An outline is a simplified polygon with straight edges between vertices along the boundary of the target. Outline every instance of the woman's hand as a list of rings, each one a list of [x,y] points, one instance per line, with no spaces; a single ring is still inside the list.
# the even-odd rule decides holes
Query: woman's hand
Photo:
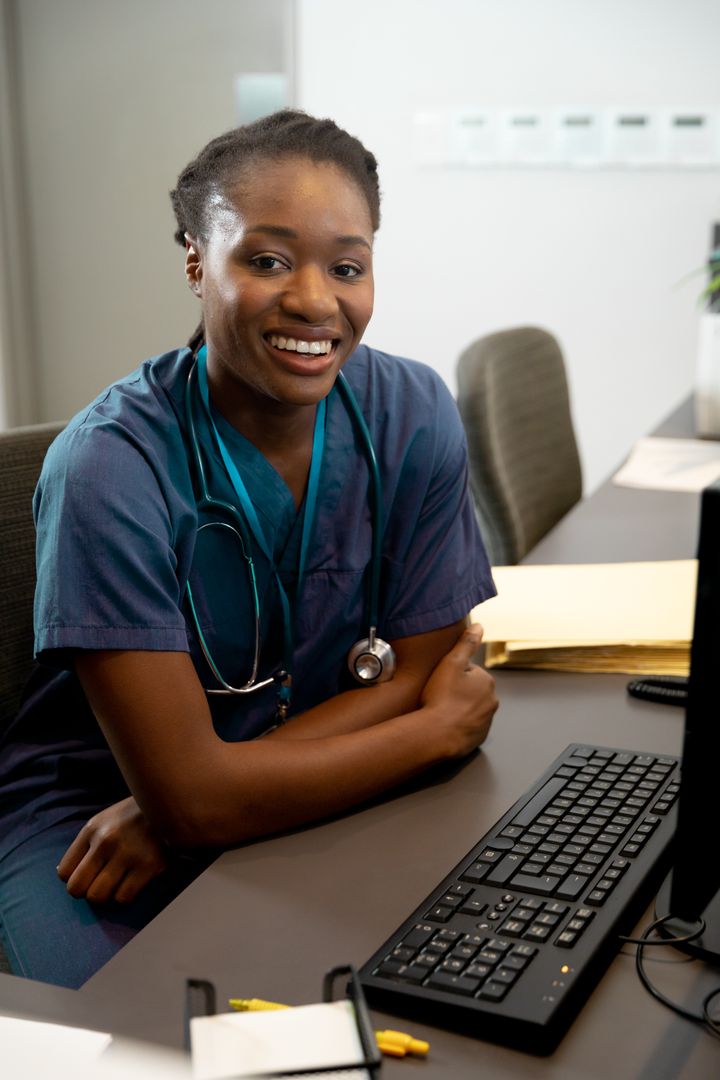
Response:
[[[166,847],[156,836],[133,798],[130,797],[99,812],[86,823],[63,856],[57,868],[59,877],[67,883],[68,892],[74,897],[97,903],[112,901],[129,904],[145,886],[168,866]]]
[[[486,739],[498,703],[495,693],[495,680],[482,668],[472,663],[472,657],[481,644],[483,631],[479,624],[474,624],[463,631],[453,647],[438,663],[424,687],[421,696],[421,707],[434,710],[448,737],[448,756],[461,757],[469,753]]]

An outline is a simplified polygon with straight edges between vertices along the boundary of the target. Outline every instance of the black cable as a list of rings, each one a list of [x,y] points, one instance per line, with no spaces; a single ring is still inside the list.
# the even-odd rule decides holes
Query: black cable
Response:
[[[703,999],[701,1014],[686,1009],[662,994],[651,982],[643,964],[644,949],[649,946],[668,945],[672,946],[693,940],[701,935],[705,929],[705,921],[699,918],[700,927],[686,936],[649,940],[649,936],[674,916],[666,915],[651,922],[640,938],[620,936],[619,940],[624,943],[636,945],[635,964],[640,981],[649,993],[662,1004],[683,1017],[701,1025],[711,1034],[720,1037],[720,1021],[713,1018],[710,1014],[710,1006],[713,1000],[720,995],[720,986],[713,990]]]
[[[631,680],[627,685],[627,690],[630,695],[641,699],[663,704],[669,704],[683,707],[687,705],[687,678],[678,676],[648,676]]]
[[[681,937],[663,938],[659,938],[653,941],[648,940],[646,935],[673,917],[670,915],[665,915],[652,923],[646,930],[641,938],[634,938],[623,936],[619,936],[620,941],[627,944],[634,944],[643,946],[664,945],[676,945],[694,940],[704,932],[706,925],[703,919],[699,918],[700,927],[688,934]]]

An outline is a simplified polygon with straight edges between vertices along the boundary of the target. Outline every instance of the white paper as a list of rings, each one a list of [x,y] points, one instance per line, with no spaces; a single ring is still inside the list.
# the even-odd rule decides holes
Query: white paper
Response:
[[[640,439],[634,447],[627,461],[612,479],[616,485],[652,489],[691,492],[698,492],[720,477],[720,441],[647,437]]]
[[[0,1017],[0,1074],[4,1080],[41,1080],[48,1078],[76,1077],[90,1065],[94,1066],[113,1039],[110,1034],[44,1022],[6,1017]]]
[[[345,1000],[331,1003],[301,1006],[273,1011],[239,1012],[192,1018],[191,1023],[192,1060],[194,1080],[219,1080],[223,1077],[249,1077],[280,1070],[350,1064],[362,1060],[363,1054],[358,1033],[354,1008],[351,1002]],[[344,1077],[367,1078],[367,1070],[359,1069],[343,1073]]]

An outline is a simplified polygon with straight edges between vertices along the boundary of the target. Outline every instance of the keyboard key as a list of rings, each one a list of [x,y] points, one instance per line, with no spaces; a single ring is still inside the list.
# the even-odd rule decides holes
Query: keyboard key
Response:
[[[427,924],[417,924],[402,940],[402,944],[411,948],[418,948],[424,945],[432,936],[435,931],[435,927]]]
[[[528,958],[516,955],[513,953],[503,959],[503,967],[506,969],[510,969],[518,971],[524,970],[528,962]]]
[[[492,1001],[500,1001],[506,994],[509,988],[508,985],[492,980],[488,980],[483,986],[478,995],[481,999]]]
[[[551,932],[551,927],[536,923],[529,927],[523,936],[525,938],[530,940],[543,941],[547,939]]]
[[[466,965],[466,961],[456,958],[450,956],[445,958],[440,965],[438,969],[440,971],[452,972],[457,974],[461,972]]]
[[[467,969],[465,973],[466,977],[475,978],[482,980],[486,978],[491,972],[493,970],[493,966],[489,964],[474,962]]]
[[[578,938],[578,933],[566,929],[565,931],[561,932],[555,940],[555,944],[560,947],[569,948],[575,944]]]
[[[550,927],[555,927],[560,920],[559,915],[544,911],[536,916],[536,923]]]
[[[428,980],[427,985],[445,991],[462,995],[471,996],[477,991],[480,985],[480,979],[466,976],[456,975],[446,972],[439,971],[432,974]]]
[[[486,947],[501,954],[507,952],[511,947],[510,943],[498,938],[492,938],[486,943]]]
[[[492,980],[496,982],[512,985],[517,979],[519,974],[518,970],[510,967],[502,966],[493,973]]]
[[[565,778],[555,777],[545,783],[538,793],[523,807],[513,820],[512,824],[518,825],[529,826],[542,811],[565,786]]]
[[[459,882],[457,882],[448,889],[448,894],[454,896],[465,897],[469,895],[473,892],[471,886]]]
[[[465,938],[464,936],[460,931],[447,928],[436,932],[433,939],[435,941],[454,943]]]
[[[477,948],[470,945],[463,944],[455,946],[450,954],[450,958],[460,960],[464,963],[466,963],[474,957],[477,951]]]
[[[583,890],[589,881],[589,877],[584,875],[570,874],[557,889],[557,894],[562,897],[570,899],[575,899]]]
[[[551,914],[555,914],[561,917],[568,911],[568,905],[555,902],[549,902],[544,906],[544,911]]]
[[[513,914],[513,918],[519,921],[530,921],[534,915],[534,911],[524,905],[523,907],[516,908]]]
[[[569,868],[565,865],[558,863],[554,863],[546,867],[547,874],[562,878],[567,873]]]
[[[439,958],[437,954],[423,952],[416,957],[413,963],[426,969],[426,972],[436,966]]]
[[[441,922],[446,922],[453,913],[453,909],[442,905],[438,905],[425,913],[425,918]]]
[[[487,907],[487,904],[477,899],[469,899],[462,904],[460,911],[464,914],[469,914],[479,916],[483,914]]]
[[[501,959],[502,953],[498,951],[487,948],[482,949],[478,955],[478,962],[483,962],[492,965],[494,965]]]
[[[519,826],[510,825],[507,826],[501,831],[500,836],[516,839],[524,833],[524,828]]]
[[[495,865],[490,872],[487,878],[488,882],[494,884],[504,884],[508,882],[512,876],[522,865],[525,860],[523,855],[512,852],[504,856],[501,862]]]
[[[519,943],[513,946],[511,954],[522,957],[527,963],[538,954],[538,947],[524,943]]]
[[[558,887],[560,878],[546,875],[538,876],[533,876],[519,872],[512,880],[512,884],[519,889],[527,890],[542,895],[552,895]],[[560,890],[557,891],[562,895],[570,895]]]
[[[475,883],[481,882],[487,874],[489,869],[489,864],[476,862],[470,866],[460,875],[463,880]]]
[[[391,960],[387,960],[380,964],[377,970],[378,974],[394,979],[399,979],[406,982],[415,983],[421,983],[427,975],[427,970],[421,966],[404,964]]]
[[[502,858],[503,851],[500,847],[494,846],[496,847],[488,847],[483,850],[479,856],[477,861],[484,863],[495,863]],[[508,841],[508,842],[512,848],[512,842]]]

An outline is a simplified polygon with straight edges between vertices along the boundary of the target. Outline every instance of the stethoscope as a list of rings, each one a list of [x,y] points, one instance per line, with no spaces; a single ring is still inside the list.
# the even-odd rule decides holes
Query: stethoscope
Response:
[[[215,424],[210,405],[207,371],[207,350],[204,344],[198,352],[187,378],[185,393],[185,416],[198,486],[196,500],[198,512],[221,513],[227,520],[208,521],[198,527],[198,533],[206,529],[228,529],[239,541],[247,568],[255,624],[252,668],[247,683],[234,687],[221,674],[203,633],[189,581],[185,589],[192,620],[202,653],[220,688],[205,688],[208,694],[232,695],[252,693],[274,683],[278,686],[276,719],[281,722],[287,718],[291,701],[293,641],[291,605],[275,565],[251,498]],[[335,383],[347,411],[362,436],[371,479],[372,545],[370,564],[369,624],[368,636],[356,642],[349,651],[347,663],[352,676],[363,685],[373,685],[392,680],[397,663],[392,647],[377,635],[383,526],[382,484],[377,459],[369,430],[354,394],[343,373],[339,372]],[[259,679],[261,623],[260,608],[253,552],[255,545],[261,549],[272,566],[283,615],[283,666],[267,678]],[[193,413],[193,404],[199,393],[213,436],[240,505],[211,496]],[[317,406],[299,557],[297,587],[300,591],[317,501],[325,434],[326,398]]]

